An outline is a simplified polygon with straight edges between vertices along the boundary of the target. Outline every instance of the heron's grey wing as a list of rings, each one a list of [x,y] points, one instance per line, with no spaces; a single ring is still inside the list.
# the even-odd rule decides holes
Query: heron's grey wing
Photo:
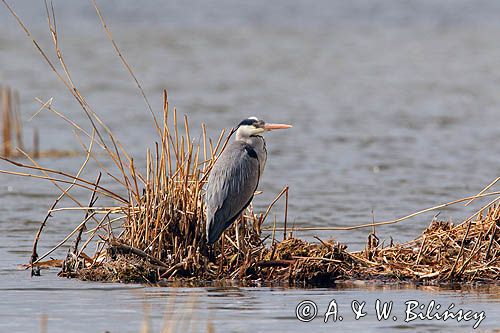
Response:
[[[224,151],[217,161],[211,171],[208,181],[206,196],[207,216],[207,234],[209,243],[215,242],[226,228],[238,217],[242,210],[246,208],[252,199],[258,184],[260,175],[259,161],[255,152],[249,145],[241,142],[232,142]]]

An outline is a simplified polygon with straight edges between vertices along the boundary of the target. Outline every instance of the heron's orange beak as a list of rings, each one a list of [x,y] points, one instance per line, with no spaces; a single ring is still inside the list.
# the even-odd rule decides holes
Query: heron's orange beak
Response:
[[[292,125],[284,124],[277,124],[267,123],[264,125],[264,129],[267,131],[269,131],[279,129],[287,129],[292,127]]]

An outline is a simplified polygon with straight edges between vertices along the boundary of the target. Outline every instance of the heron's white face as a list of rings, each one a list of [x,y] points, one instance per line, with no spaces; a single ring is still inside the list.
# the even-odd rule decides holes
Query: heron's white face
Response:
[[[248,137],[260,134],[264,132],[266,130],[262,127],[258,127],[254,125],[241,125],[237,130],[237,136],[239,133],[239,136]]]
[[[240,138],[245,138],[261,134],[265,131],[264,125],[266,125],[264,121],[260,120],[256,117],[249,117],[240,123],[236,132],[236,136]]]
[[[244,137],[248,137],[262,133],[265,131],[263,128],[258,128],[253,125],[243,125],[239,127],[236,133],[237,133],[237,135]]]

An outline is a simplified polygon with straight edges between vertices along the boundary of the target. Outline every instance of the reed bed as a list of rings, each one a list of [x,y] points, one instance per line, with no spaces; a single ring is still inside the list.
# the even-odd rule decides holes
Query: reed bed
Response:
[[[0,157],[7,158],[23,158],[28,155],[35,159],[42,158],[58,158],[81,155],[81,153],[76,151],[52,149],[44,150],[40,150],[40,137],[38,129],[34,127],[33,134],[31,151],[25,150],[24,139],[24,127],[21,114],[20,103],[20,96],[18,91],[7,85],[0,86],[0,102],[2,135],[2,139],[0,147]]]
[[[33,37],[30,31],[5,0],[1,0],[58,78],[66,87],[86,116],[89,126],[79,125],[54,108],[51,102],[39,101],[42,108],[55,114],[71,126],[84,150],[85,158],[79,170],[72,174],[42,166],[27,154],[30,163],[20,163],[4,157],[4,161],[14,164],[23,172],[0,171],[4,173],[46,180],[58,188],[60,193],[46,214],[34,239],[30,265],[32,275],[39,275],[42,267],[61,266],[60,276],[101,281],[155,283],[167,281],[180,281],[191,284],[231,280],[246,283],[280,283],[306,285],[330,285],[336,281],[350,279],[404,280],[434,282],[476,281],[497,282],[499,278],[499,192],[487,192],[498,179],[476,195],[426,209],[395,220],[357,226],[317,228],[317,230],[346,230],[398,223],[423,213],[467,201],[476,200],[494,195],[495,199],[481,208],[478,212],[458,226],[443,222],[434,222],[415,241],[382,247],[373,229],[364,251],[350,252],[344,244],[331,240],[309,243],[293,236],[302,229],[287,226],[288,189],[284,189],[263,213],[255,213],[250,205],[241,220],[236,221],[213,247],[208,246],[205,239],[204,186],[213,165],[231,137],[232,132],[222,131],[215,141],[210,140],[203,125],[201,142],[193,141],[187,116],[179,119],[176,109],[170,110],[167,93],[163,93],[163,108],[159,121],[140,84],[116,43],[95,1],[96,13],[119,59],[137,86],[152,117],[157,140],[142,159],[145,168],[140,168],[79,90],[64,59],[55,22],[54,8],[46,3],[46,13],[54,54],[51,58]],[[38,244],[52,217],[59,211],[71,211],[77,216],[74,229],[49,251],[39,256]],[[274,226],[268,232],[262,232],[275,202],[285,199],[284,228]],[[91,158],[99,167],[95,180],[87,180],[81,176]],[[73,195],[74,188],[87,189],[90,198],[87,204]],[[64,259],[46,259],[60,247],[68,252]],[[75,206],[58,208],[64,198],[71,200]],[[104,158],[111,162],[113,169],[104,166]],[[101,185],[104,178],[114,186]],[[277,231],[283,231],[283,237],[277,240]]]
[[[24,149],[23,134],[23,130],[20,111],[19,93],[7,85],[0,86],[0,100],[2,119],[2,143],[0,156],[8,157],[12,157],[17,154],[16,148]],[[38,149],[34,149],[35,154]]]

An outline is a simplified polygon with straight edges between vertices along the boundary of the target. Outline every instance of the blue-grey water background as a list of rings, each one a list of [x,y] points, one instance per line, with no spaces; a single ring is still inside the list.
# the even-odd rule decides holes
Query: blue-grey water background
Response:
[[[500,174],[499,120],[500,96],[500,3],[496,1],[186,1],[126,1],[103,1],[99,4],[115,39],[140,80],[156,112],[161,115],[161,89],[168,88],[171,105],[189,117],[195,139],[200,135],[198,124],[205,123],[212,138],[223,128],[231,127],[247,116],[255,115],[269,121],[292,123],[292,130],[268,134],[269,159],[259,188],[265,193],[255,198],[255,208],[262,211],[285,184],[290,186],[289,220],[299,226],[348,226],[395,218],[427,207],[477,193]],[[41,220],[58,193],[49,183],[0,175],[0,331],[38,331],[42,314],[48,317],[48,332],[138,332],[148,311],[152,327],[157,332],[166,316],[204,332],[210,321],[217,331],[293,331],[361,328],[365,331],[471,331],[472,323],[425,321],[409,324],[399,321],[378,322],[372,313],[356,322],[350,317],[341,323],[325,324],[319,319],[304,324],[294,318],[295,306],[303,299],[316,300],[322,312],[333,297],[347,310],[352,300],[365,300],[372,309],[375,299],[395,302],[402,313],[404,301],[414,299],[424,302],[434,299],[445,307],[452,303],[467,310],[486,311],[487,318],[479,328],[490,331],[500,327],[499,287],[456,290],[425,287],[395,286],[350,287],[325,289],[249,288],[150,288],[134,285],[88,283],[57,278],[55,271],[44,272],[41,278],[32,278],[16,265],[28,262],[32,239]],[[156,138],[147,107],[114,52],[89,1],[54,1],[62,50],[77,86],[140,165]],[[35,126],[40,132],[42,149],[81,149],[71,129],[61,120],[45,111],[27,121],[40,108],[33,98],[53,99],[53,106],[88,127],[82,112],[2,4],[0,8],[0,82],[20,91],[27,146]],[[13,7],[47,51],[51,48],[43,1],[11,1]],[[419,234],[433,218],[434,211],[407,222],[376,230],[382,239],[403,242]],[[51,220],[38,251],[47,251],[81,220],[80,214],[58,214]],[[364,245],[369,230],[343,232],[303,232],[300,237],[337,238],[357,250]],[[42,161],[43,165],[76,173],[84,156]],[[442,209],[440,217],[459,222],[479,206]],[[86,175],[93,179],[97,173],[92,163]],[[275,211],[277,221],[282,221],[282,204]],[[85,192],[75,194],[87,202]],[[2,162],[1,169],[15,169]]]

